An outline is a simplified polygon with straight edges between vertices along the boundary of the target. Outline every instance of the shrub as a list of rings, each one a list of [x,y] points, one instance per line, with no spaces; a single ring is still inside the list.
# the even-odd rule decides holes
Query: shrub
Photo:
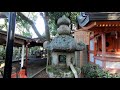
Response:
[[[112,74],[108,72],[110,71],[106,71],[104,70],[98,65],[87,63],[89,64],[84,65],[81,69],[81,73],[83,74],[84,78],[120,78],[120,76],[116,73],[117,74]]]
[[[6,56],[5,50],[1,51],[0,50],[0,55],[4,61],[5,58],[5,54]]]

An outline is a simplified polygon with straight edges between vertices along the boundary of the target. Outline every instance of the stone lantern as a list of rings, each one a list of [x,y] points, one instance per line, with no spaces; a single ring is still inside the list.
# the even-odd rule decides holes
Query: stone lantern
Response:
[[[84,44],[78,43],[76,43],[75,39],[73,37],[70,33],[71,31],[69,26],[70,24],[70,19],[68,18],[64,15],[62,17],[58,19],[57,23],[59,27],[57,30],[58,34],[51,42],[46,41],[43,45],[44,45],[44,48],[51,50],[51,64],[55,66],[55,65],[59,65],[61,64],[67,66],[65,67],[69,67],[71,63],[74,65],[75,65],[75,51],[79,51],[84,49]]]

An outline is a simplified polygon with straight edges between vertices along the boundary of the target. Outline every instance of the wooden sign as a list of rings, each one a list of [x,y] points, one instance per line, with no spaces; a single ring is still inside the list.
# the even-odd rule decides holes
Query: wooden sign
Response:
[[[90,36],[90,32],[83,30],[78,30],[74,32],[74,37],[77,42],[78,42],[82,41],[85,45],[89,45]]]

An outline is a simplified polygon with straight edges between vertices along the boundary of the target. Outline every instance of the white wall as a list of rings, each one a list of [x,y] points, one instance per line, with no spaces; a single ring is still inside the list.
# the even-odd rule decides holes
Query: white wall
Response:
[[[94,54],[90,53],[90,61],[93,62],[94,62],[94,56],[93,58]]]
[[[98,60],[96,60],[96,64],[97,64],[102,67],[102,61]]]
[[[91,39],[90,42],[90,50],[94,50],[94,39]]]
[[[120,68],[120,62],[106,62],[106,68]]]

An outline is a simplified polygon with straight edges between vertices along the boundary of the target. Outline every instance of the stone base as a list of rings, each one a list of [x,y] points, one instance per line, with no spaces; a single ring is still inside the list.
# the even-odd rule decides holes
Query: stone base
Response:
[[[52,66],[48,66],[47,69],[47,73],[50,79],[51,78],[74,78],[74,75],[73,72],[70,70],[71,69],[65,66],[61,66],[59,65],[55,66],[51,65]]]
[[[73,74],[71,73],[73,72],[66,72],[68,73],[62,72],[59,73],[61,74],[56,74],[52,72],[48,72],[49,79],[50,78],[74,78]]]

